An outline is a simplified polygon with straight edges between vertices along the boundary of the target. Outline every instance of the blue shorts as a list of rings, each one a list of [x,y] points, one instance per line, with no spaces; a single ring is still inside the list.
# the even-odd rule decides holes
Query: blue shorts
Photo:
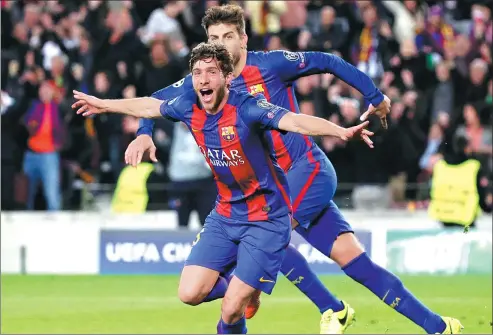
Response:
[[[288,183],[293,201],[293,216],[300,225],[295,229],[310,244],[318,249],[326,256],[330,256],[333,244],[339,235],[349,232],[353,232],[353,230],[342,214],[337,206],[332,200],[337,187],[337,177],[333,166],[327,157],[315,163],[311,163],[301,162],[291,168],[287,174]]]
[[[303,161],[293,165],[287,173],[287,178],[292,200],[293,208],[293,215],[300,225],[306,228],[319,217],[326,208],[328,208],[337,188],[337,177],[333,166],[329,160],[326,158],[320,160],[315,163],[310,163]]]
[[[290,241],[291,229],[291,219],[289,215],[267,221],[255,222],[244,222],[223,217],[214,211],[207,217],[202,231],[198,233],[190,254],[185,265],[195,265],[205,267],[223,273],[227,272],[236,264],[235,275],[241,280],[254,288],[270,294],[274,288],[279,270],[284,259],[285,251]]]

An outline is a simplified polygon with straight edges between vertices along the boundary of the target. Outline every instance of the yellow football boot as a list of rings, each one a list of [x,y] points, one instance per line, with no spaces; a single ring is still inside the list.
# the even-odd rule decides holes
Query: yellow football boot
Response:
[[[442,334],[461,334],[464,328],[460,322],[460,321],[454,318],[448,317],[442,317],[442,318],[446,325],[446,328]]]
[[[335,313],[332,309],[325,311],[322,315],[320,323],[320,334],[343,334],[348,327],[352,324],[355,319],[355,310],[343,301],[344,309]]]

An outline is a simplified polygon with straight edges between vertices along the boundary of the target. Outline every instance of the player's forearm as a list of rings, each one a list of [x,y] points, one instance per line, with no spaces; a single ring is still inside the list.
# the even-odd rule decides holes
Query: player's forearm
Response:
[[[373,81],[369,76],[341,58],[335,55],[319,52],[317,52],[315,56],[317,64],[321,64],[321,66],[325,67],[326,72],[331,73],[356,89],[374,106],[376,106],[381,103],[384,99],[383,93],[377,88]]]
[[[109,112],[123,114],[133,116],[139,118],[157,118],[161,116],[160,107],[163,102],[161,100],[149,97],[141,97],[143,98],[123,99],[112,100],[108,99],[104,100],[105,104],[105,109]]]
[[[304,135],[315,136],[331,136],[341,138],[344,136],[345,130],[344,128],[337,125],[336,124],[324,119],[307,115],[290,113],[289,114],[292,119],[291,126],[286,127],[291,129],[284,129],[284,130],[296,132]],[[282,118],[278,126],[281,128],[282,124]]]

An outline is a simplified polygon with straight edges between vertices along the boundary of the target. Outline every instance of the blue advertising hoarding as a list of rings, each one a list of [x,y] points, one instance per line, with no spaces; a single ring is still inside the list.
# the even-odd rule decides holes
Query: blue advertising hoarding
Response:
[[[188,231],[150,230],[111,230],[101,230],[100,237],[99,269],[101,274],[179,274],[191,250],[196,233]],[[315,272],[319,274],[335,274],[342,273],[338,265],[316,250],[294,231],[291,242],[307,260]],[[355,232],[367,252],[371,255],[371,232]]]

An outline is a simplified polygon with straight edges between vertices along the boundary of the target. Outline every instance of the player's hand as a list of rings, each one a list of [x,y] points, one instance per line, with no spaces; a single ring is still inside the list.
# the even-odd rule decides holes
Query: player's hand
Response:
[[[369,137],[374,135],[374,133],[366,129],[365,128],[369,125],[369,121],[366,121],[358,125],[348,128],[345,129],[345,133],[344,134],[341,138],[342,140],[347,141],[356,136],[360,136],[363,141],[371,148],[375,147],[374,146],[372,141]]]
[[[134,167],[141,163],[143,156],[146,151],[149,151],[149,155],[152,162],[158,162],[156,155],[156,148],[150,135],[140,135],[134,140],[130,143],[125,152],[125,163]]]
[[[378,106],[374,107],[371,103],[367,111],[361,115],[360,119],[361,121],[365,121],[367,120],[369,116],[374,114],[378,116],[380,118],[381,124],[384,129],[388,128],[386,116],[390,113],[391,103],[390,99],[385,95],[384,94],[384,99]]]
[[[73,97],[77,100],[72,106],[73,109],[78,108],[76,113],[84,116],[88,116],[96,114],[100,114],[106,112],[107,110],[105,106],[104,100],[75,90],[73,90]]]

